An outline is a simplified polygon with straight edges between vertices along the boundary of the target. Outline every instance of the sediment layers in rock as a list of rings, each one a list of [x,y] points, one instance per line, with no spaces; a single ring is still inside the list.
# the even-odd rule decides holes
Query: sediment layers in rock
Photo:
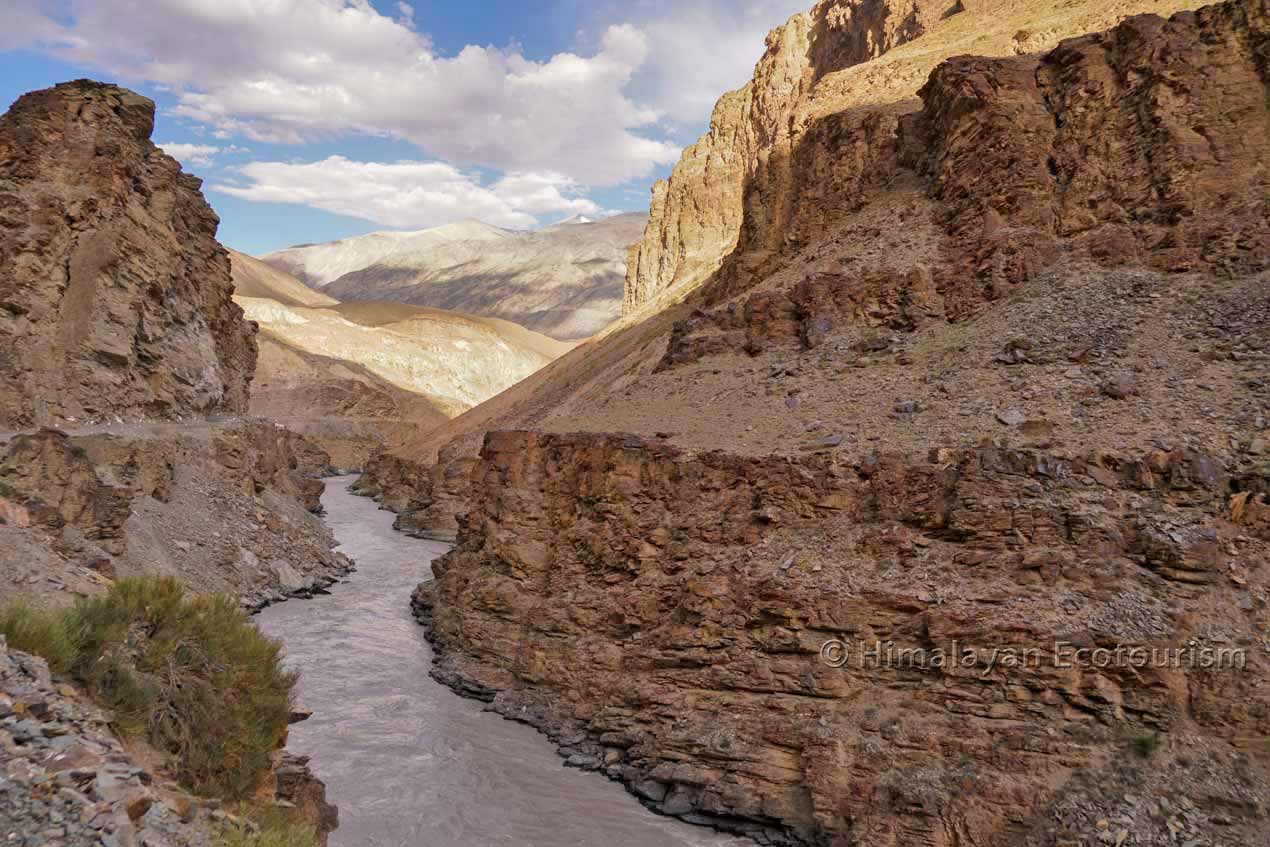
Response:
[[[349,569],[348,559],[332,551],[333,537],[314,513],[320,509],[321,482],[316,478],[328,469],[329,457],[302,438],[268,422],[245,422],[225,425],[135,427],[123,432],[71,435],[48,429],[11,439],[0,456],[0,534],[8,540],[0,557],[0,577],[13,595],[33,594],[64,602],[79,594],[92,593],[115,577],[158,572],[176,575],[197,591],[226,591],[252,606],[320,590]]]
[[[1270,831],[1265,738],[1270,731],[1270,664],[1262,644],[1270,535],[1232,524],[1231,490],[1264,488],[1265,476],[1186,450],[1076,456],[990,446],[917,456],[880,452],[849,458],[832,450],[799,458],[690,453],[631,435],[499,433],[487,437],[457,548],[435,565],[436,583],[422,586],[416,600],[440,649],[439,676],[460,690],[493,698],[500,711],[550,731],[574,764],[606,771],[662,812],[740,830],[772,844],[999,845],[1078,843],[1125,814],[1137,842],[1172,837],[1172,828],[1202,829],[1223,845],[1261,843]],[[1238,650],[1239,665],[1102,660],[1137,648],[1147,652]],[[836,640],[851,646],[844,667],[829,667],[821,645]],[[939,649],[961,658],[935,667],[913,664]],[[1143,812],[1142,796],[1194,816]]]
[[[123,88],[82,80],[22,96],[0,122],[0,428],[62,423],[245,411],[256,352],[253,327],[233,302],[228,255],[215,239],[218,220],[200,192],[201,183],[151,143],[155,104]]]
[[[852,113],[858,110],[882,112],[893,122],[938,64],[955,55],[1008,56],[1037,53],[1053,47],[1060,39],[1109,28],[1128,15],[1143,12],[1166,14],[1200,5],[1196,2],[1017,2],[1002,0],[952,4],[907,0],[880,2],[861,0],[823,0],[811,9],[771,33],[751,83],[719,100],[708,133],[685,151],[670,178],[654,187],[648,228],[629,259],[624,308],[629,315],[656,301],[681,297],[721,270],[748,285],[771,270],[772,262],[823,237],[859,204],[861,191],[886,174],[874,173],[876,146],[893,136],[892,125]]]
[[[795,198],[779,217],[785,244],[751,249],[773,231],[766,214],[746,214],[746,228],[754,230],[702,291],[707,308],[676,327],[663,367],[729,351],[755,352],[770,344],[816,346],[835,326],[854,324],[908,332],[929,320],[966,320],[1061,260],[1080,259],[1111,267],[1144,266],[1173,273],[1190,271],[1246,276],[1270,266],[1270,116],[1264,107],[1269,85],[1263,56],[1270,26],[1264,3],[1220,4],[1165,20],[1155,16],[1136,16],[1108,33],[1072,39],[1042,57],[999,59],[959,57],[939,65],[919,93],[924,107],[904,115],[891,108],[861,108],[825,116],[806,129],[787,180]],[[855,240],[868,239],[871,226],[877,238],[901,234],[902,249],[863,258]],[[801,264],[808,269],[792,286],[787,272]]]

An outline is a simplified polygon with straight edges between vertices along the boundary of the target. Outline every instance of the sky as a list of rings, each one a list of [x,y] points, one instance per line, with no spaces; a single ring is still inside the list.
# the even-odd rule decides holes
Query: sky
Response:
[[[0,0],[0,109],[27,91],[82,77],[119,83],[152,97],[158,108],[154,141],[204,180],[205,195],[221,217],[220,241],[255,256],[293,244],[325,241],[386,229],[419,229],[469,218],[508,228],[529,229],[576,215],[595,216],[646,208],[652,181],[668,175],[680,152],[706,129],[715,99],[748,80],[770,29],[811,4],[809,0],[413,0]]]

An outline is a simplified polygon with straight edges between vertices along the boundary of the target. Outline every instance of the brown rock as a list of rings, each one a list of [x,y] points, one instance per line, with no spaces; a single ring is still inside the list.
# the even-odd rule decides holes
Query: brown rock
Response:
[[[598,758],[619,737],[640,739],[622,758],[620,777],[658,811],[752,833],[779,844],[828,843],[836,837],[882,843],[1019,845],[1018,820],[1045,833],[1076,771],[1103,793],[1121,789],[1115,763],[1126,755],[1121,738],[1176,727],[1215,749],[1270,730],[1266,664],[1252,655],[1244,671],[1219,675],[1194,667],[1063,664],[1055,658],[1057,642],[1081,648],[1184,643],[1192,628],[1167,610],[1186,608],[1197,591],[1237,641],[1258,635],[1237,609],[1244,588],[1212,577],[1221,560],[1211,522],[1225,507],[1225,478],[1180,471],[1202,463],[1198,457],[1143,458],[1169,475],[1138,513],[1171,516],[1165,523],[1097,506],[1070,482],[1079,460],[1033,451],[984,448],[919,457],[875,454],[853,466],[832,452],[794,458],[686,452],[657,440],[610,434],[490,433],[472,478],[472,511],[462,519],[458,547],[435,563],[436,582],[414,598],[438,648],[437,676],[462,692],[493,700],[495,709],[532,722]],[[971,648],[971,663],[914,668],[865,657],[870,645],[890,640],[903,649]],[[855,644],[855,658],[843,667],[823,663],[820,646],[831,638]],[[899,579],[883,564],[914,556],[913,535],[923,534],[921,566],[906,565]],[[1018,663],[989,660],[996,647],[1035,651],[1033,659]],[[1270,771],[1257,767],[1248,791],[1270,800]],[[1238,820],[1246,839],[1264,836],[1264,821],[1249,813]],[[1113,481],[1115,496],[1128,497],[1137,483],[1130,473]],[[1178,483],[1204,487],[1204,501]],[[1138,588],[1146,574],[1156,596]]]
[[[966,319],[1068,255],[1108,265],[1144,264],[1166,271],[1219,268],[1250,274],[1270,266],[1270,218],[1263,209],[1270,183],[1264,167],[1266,144],[1246,139],[1270,137],[1257,35],[1266,25],[1261,0],[1222,4],[1167,20],[1147,15],[1131,18],[1109,33],[1072,39],[1044,55],[1003,58],[957,56],[937,65],[920,91],[921,110],[905,113],[897,106],[847,107],[851,97],[818,72],[781,51],[810,39],[807,57],[816,55],[819,31],[800,16],[775,34],[753,82],[776,90],[741,112],[752,122],[774,120],[773,127],[726,135],[732,178],[747,181],[738,233],[731,236],[733,211],[714,218],[719,201],[694,165],[702,151],[691,147],[670,183],[684,192],[677,202],[656,193],[648,232],[628,275],[628,311],[656,299],[661,291],[700,287],[705,309],[675,330],[662,363],[662,369],[727,352],[754,352],[797,341],[806,349],[819,347],[833,329],[856,323],[912,332],[933,318]],[[918,224],[899,216],[886,234],[900,246],[871,255],[867,267],[817,275],[784,290],[762,286],[809,245],[882,235],[853,220],[889,183],[919,175],[942,239],[932,271],[912,267],[914,254],[931,259]],[[897,31],[898,43],[932,26],[925,5],[906,3],[913,26]],[[739,109],[745,89],[722,100],[719,109]],[[781,85],[765,76],[776,69],[799,84]],[[725,142],[711,136],[699,143],[716,155]],[[1028,360],[1017,348],[1004,354],[1010,363]],[[821,2],[811,14],[813,20],[837,4]],[[1185,78],[1179,97],[1160,93]],[[869,20],[869,14],[854,14],[850,26]],[[738,296],[760,286],[739,308]],[[992,16],[991,2],[976,12]],[[710,224],[689,225],[703,215]]]
[[[1139,394],[1137,379],[1132,372],[1121,372],[1104,383],[1101,390],[1103,394],[1114,399],[1122,400]]]
[[[231,301],[230,261],[215,237],[218,220],[199,192],[201,183],[151,143],[155,104],[120,87],[81,80],[22,96],[0,120],[0,350],[0,426],[10,428],[44,423],[244,411],[256,355],[254,328]]]

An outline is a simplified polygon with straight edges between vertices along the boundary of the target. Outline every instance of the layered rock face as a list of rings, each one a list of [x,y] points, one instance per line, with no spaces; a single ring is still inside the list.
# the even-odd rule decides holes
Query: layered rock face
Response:
[[[549,730],[580,765],[605,770],[662,812],[742,831],[771,844],[988,845],[1087,843],[1110,818],[1144,844],[1169,843],[1174,828],[1205,831],[1223,845],[1262,843],[1269,833],[1270,767],[1263,745],[1270,730],[1270,667],[1254,608],[1265,594],[1270,536],[1231,524],[1229,491],[1265,487],[1265,470],[1229,468],[1213,457],[1186,451],[1074,456],[998,447],[934,451],[929,455],[821,453],[802,458],[693,454],[630,435],[491,433],[474,474],[474,496],[457,546],[416,598],[442,654],[439,675],[459,689],[494,698],[499,710]],[[849,649],[845,661],[821,648],[839,641]],[[1134,795],[1154,798],[1158,811],[1147,814]],[[959,658],[937,664],[936,650]]]
[[[158,572],[177,575],[194,590],[227,592],[253,608],[289,596],[308,596],[325,588],[351,568],[347,558],[332,551],[333,538],[317,516],[323,485],[316,477],[328,470],[330,458],[305,439],[267,422],[247,422],[222,426],[158,426],[71,436],[51,429],[17,437],[0,448],[0,582],[11,595],[32,594],[57,603],[98,591],[113,578]]]
[[[214,238],[218,220],[199,192],[201,183],[151,143],[155,104],[123,88],[79,80],[22,96],[0,121],[0,428],[62,422],[165,417],[246,410],[256,352],[253,327],[233,303],[228,256]]]
[[[1072,40],[1039,58],[992,59],[960,57],[940,65],[920,92],[924,108],[901,116],[893,109],[856,109],[827,116],[806,132],[788,180],[798,200],[782,213],[775,231],[766,215],[747,212],[742,244],[703,289],[704,301],[723,307],[699,313],[676,328],[664,367],[729,350],[754,352],[768,344],[797,343],[811,349],[834,327],[852,323],[908,332],[931,320],[966,320],[1062,259],[1080,258],[1106,266],[1146,266],[1169,272],[1199,270],[1240,275],[1270,267],[1270,135],[1264,55],[1268,26],[1263,4],[1222,4],[1166,21],[1154,16],[1134,17],[1110,32]],[[911,231],[904,250],[867,259],[848,253],[837,269],[828,268],[845,232],[868,236],[853,226],[885,194],[902,210],[886,223]],[[824,248],[823,264],[811,263],[800,281],[774,276],[807,244]],[[754,248],[778,229],[790,247],[783,257],[777,245]],[[824,210],[852,210],[855,214],[834,225]]]
[[[377,498],[387,509],[398,513],[393,527],[414,537],[453,543],[458,537],[459,517],[468,507],[471,473],[477,461],[465,442],[446,444],[440,451],[435,463],[426,465],[403,458],[388,451],[379,451],[368,460],[366,473],[354,486],[354,493]]]
[[[822,238],[858,207],[862,193],[886,179],[873,161],[893,137],[895,107],[913,96],[939,62],[960,53],[993,56],[1033,53],[1053,46],[1059,39],[1110,27],[1126,15],[1147,11],[1164,14],[1200,5],[1194,2],[1143,3],[1125,2],[1027,3],[998,0],[953,4],[921,1],[822,0],[809,12],[796,16],[771,34],[751,82],[718,101],[708,134],[685,151],[669,180],[654,186],[648,228],[629,259],[624,308],[629,315],[659,300],[678,298],[710,279],[730,259],[726,274],[743,276],[748,284],[771,271],[773,259]],[[874,109],[890,119],[851,114],[855,109]]]

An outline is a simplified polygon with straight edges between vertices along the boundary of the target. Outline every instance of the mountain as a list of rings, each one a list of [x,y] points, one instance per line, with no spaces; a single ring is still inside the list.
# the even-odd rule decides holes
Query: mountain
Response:
[[[661,812],[749,834],[762,844],[1026,845],[1207,840],[1230,845],[1270,843],[1265,806],[1270,797],[1270,663],[1264,650],[1270,578],[1270,138],[1267,0],[1237,0],[1200,8],[1194,2],[824,0],[771,34],[752,83],[720,100],[711,129],[654,195],[649,225],[627,278],[623,321],[492,400],[373,461],[359,487],[401,512],[401,528],[457,542],[414,598],[438,651],[434,675],[561,739],[571,762],[606,772]],[[1219,671],[1212,656],[1222,646],[1242,651]]]
[[[313,288],[322,289],[349,273],[370,267],[395,254],[434,253],[439,261],[464,261],[483,244],[487,245],[513,236],[513,232],[472,220],[468,220],[417,231],[384,231],[332,242],[296,246],[262,256],[263,261],[290,274]],[[462,245],[449,251],[447,245]]]
[[[79,80],[23,95],[0,120],[0,597],[32,595],[58,604],[99,591],[114,578],[159,573],[178,576],[196,591],[223,591],[253,606],[331,582],[348,567],[316,514],[321,485],[310,477],[325,472],[330,460],[313,444],[272,424],[246,418],[258,356],[256,328],[235,302],[230,256],[215,238],[218,220],[200,191],[201,182],[151,142],[156,104],[128,89],[89,80]]]
[[[389,301],[502,318],[561,340],[577,340],[594,334],[610,324],[620,313],[627,250],[643,234],[646,216],[629,212],[596,221],[575,218],[532,232],[509,231],[471,220],[415,232],[381,232],[335,242],[286,249],[261,257],[264,262],[341,301]]]
[[[538,369],[570,346],[532,333],[507,322],[418,307],[402,307],[400,313],[389,317],[359,309],[380,304],[344,304],[323,308],[296,307],[261,298],[239,297],[238,301],[249,318],[259,323],[263,334],[304,351],[359,364],[398,387],[428,398],[450,418],[493,396]]]
[[[358,468],[377,447],[419,436],[516,383],[570,349],[570,345],[533,332],[511,322],[395,303],[340,303],[283,272],[243,254],[231,251],[235,300],[259,327],[259,358],[249,406],[252,414],[278,421],[318,442],[341,468]]]
[[[287,306],[312,307],[324,307],[337,305],[338,301],[307,286],[294,277],[252,257],[234,250],[229,250],[235,295],[246,297],[268,299]]]

